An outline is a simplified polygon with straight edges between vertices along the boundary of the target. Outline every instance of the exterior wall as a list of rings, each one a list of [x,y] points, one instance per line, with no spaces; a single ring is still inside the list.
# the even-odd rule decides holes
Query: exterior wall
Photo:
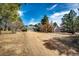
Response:
[[[54,32],[60,32],[60,28],[59,27],[55,27],[54,30]]]

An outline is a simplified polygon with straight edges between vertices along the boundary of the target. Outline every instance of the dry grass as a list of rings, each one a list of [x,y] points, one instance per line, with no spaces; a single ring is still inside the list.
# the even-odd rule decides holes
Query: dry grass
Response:
[[[51,50],[46,48],[43,44],[45,43],[44,40],[48,40],[48,39],[56,37],[61,37],[59,38],[63,37],[67,37],[71,35],[70,34],[66,34],[58,33],[59,34],[55,33],[42,33],[27,31],[29,32],[18,32],[15,34],[4,34],[0,35],[0,55],[10,55],[8,56],[13,55],[21,55],[28,56],[26,55],[32,56],[30,55],[35,56],[47,56],[45,55],[49,56],[54,55],[59,55],[59,51],[57,50]]]
[[[52,38],[48,40],[44,40],[45,43],[44,44],[45,47],[51,50],[55,50],[59,51],[59,55],[66,55],[70,56],[68,55],[73,56],[71,55],[75,56],[78,56],[79,54],[79,36],[75,35],[73,36],[65,37],[59,38],[55,37],[57,38]]]

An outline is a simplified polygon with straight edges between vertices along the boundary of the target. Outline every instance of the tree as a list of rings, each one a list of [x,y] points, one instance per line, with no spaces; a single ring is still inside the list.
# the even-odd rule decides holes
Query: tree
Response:
[[[75,20],[75,31],[79,32],[79,16],[77,16]]]
[[[15,20],[17,16],[17,12],[16,10],[18,10],[18,8],[17,4],[0,4],[1,8],[0,6],[0,10],[1,22],[4,26],[5,30],[9,29],[8,28],[8,24]],[[13,16],[15,16],[16,14],[16,17]],[[13,20],[13,18],[14,18],[14,19]]]
[[[22,20],[20,18],[17,11],[19,10],[19,6],[20,6],[20,4],[14,4],[13,2],[12,4],[6,3],[6,4],[0,4],[0,23],[2,25],[3,28],[3,30],[7,30],[10,29],[10,30],[15,29],[15,27],[17,28],[21,28],[21,26],[23,26],[23,23]],[[18,23],[19,26],[17,26],[17,24],[15,25],[15,23]],[[14,26],[15,25],[15,27]],[[1,26],[0,26],[1,27]],[[13,27],[12,26],[13,26]],[[16,26],[17,26],[17,27]]]
[[[43,32],[52,32],[52,28],[53,29],[51,25],[50,23],[49,25],[49,21],[47,16],[45,15],[41,21],[40,31]]]
[[[74,10],[70,10],[70,12],[69,13],[64,15],[62,19],[63,30],[67,32],[69,32],[73,34],[75,33],[75,29],[74,31],[75,27],[74,22],[76,16],[76,12]]]
[[[54,32],[54,25],[52,20],[49,25],[50,25],[51,32]]]
[[[36,31],[40,31],[40,28],[41,24],[40,23],[33,25],[35,26],[34,30]]]
[[[79,16],[77,16],[75,20],[75,29],[78,33],[79,31]],[[79,12],[79,7],[78,10]]]
[[[0,35],[1,33],[1,23],[2,19],[0,19]]]
[[[57,25],[58,26],[56,22],[53,23],[54,29]]]
[[[48,18],[45,14],[42,20],[41,21],[42,26],[43,25],[49,23],[49,22]]]

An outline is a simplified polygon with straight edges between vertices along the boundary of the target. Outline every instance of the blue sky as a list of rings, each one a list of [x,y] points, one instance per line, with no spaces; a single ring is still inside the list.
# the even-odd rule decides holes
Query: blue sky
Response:
[[[53,20],[51,21],[56,22],[57,22],[58,25],[62,24],[61,23],[61,19],[65,13],[66,14],[69,13],[70,10],[73,9],[75,10],[75,12],[79,13],[77,9],[78,7],[79,9],[79,4],[75,3],[77,4],[73,3],[71,4],[67,3],[69,4],[65,3],[23,3],[25,4],[21,4],[20,8],[19,12],[18,10],[19,15],[23,21],[24,24],[26,25],[39,23],[45,14],[46,15],[49,17],[49,21]]]

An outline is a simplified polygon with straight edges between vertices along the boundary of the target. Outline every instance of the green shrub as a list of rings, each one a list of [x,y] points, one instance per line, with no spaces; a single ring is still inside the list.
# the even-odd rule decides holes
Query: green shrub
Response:
[[[27,28],[23,28],[22,31],[25,32],[27,31]]]

